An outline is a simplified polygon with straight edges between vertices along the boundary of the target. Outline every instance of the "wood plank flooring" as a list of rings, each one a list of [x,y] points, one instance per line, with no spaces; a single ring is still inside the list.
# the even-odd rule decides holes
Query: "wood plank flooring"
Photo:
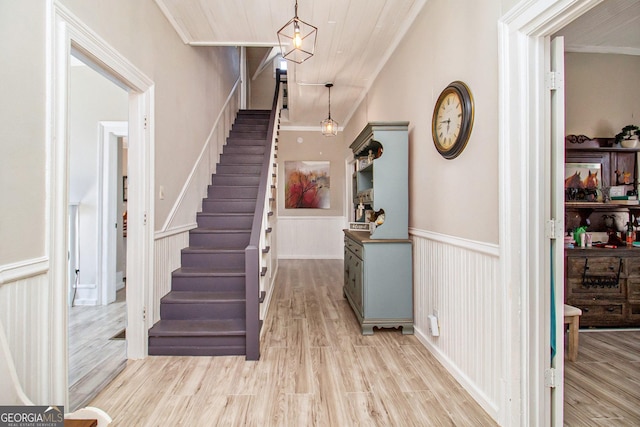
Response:
[[[589,331],[581,330],[579,336],[580,341],[578,358],[576,362],[565,361],[565,394],[564,415],[565,425],[585,427],[596,426],[640,426],[640,331]]]
[[[89,404],[106,410],[114,420],[114,426],[333,426],[490,426],[496,424],[413,335],[403,336],[399,330],[376,330],[373,336],[362,336],[356,318],[342,294],[342,260],[281,260],[269,316],[265,319],[260,361],[247,362],[244,357],[177,357],[155,356],[128,362],[126,369]]]
[[[69,308],[69,398],[70,412],[85,405],[99,393],[126,365],[126,341],[122,339],[110,339],[125,328],[126,309],[125,296],[125,289],[116,292],[116,301],[106,306],[77,306]]]

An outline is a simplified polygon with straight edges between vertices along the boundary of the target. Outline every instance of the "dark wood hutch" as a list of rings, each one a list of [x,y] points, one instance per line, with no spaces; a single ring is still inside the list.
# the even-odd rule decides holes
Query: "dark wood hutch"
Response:
[[[571,176],[567,176],[565,182],[565,229],[569,232],[580,226],[586,226],[589,233],[606,232],[607,240],[586,249],[578,246],[565,248],[565,302],[582,310],[580,327],[613,327],[640,326],[640,248],[619,243],[626,231],[629,223],[637,230],[640,223],[640,206],[632,201],[610,200],[609,189],[613,186],[624,187],[624,194],[637,195],[638,181],[638,154],[640,147],[624,148],[614,146],[614,138],[590,138],[583,135],[569,135],[565,141],[565,163],[568,167],[578,165],[600,165],[600,181],[597,189],[572,187],[570,182]],[[579,176],[583,181],[587,176]],[[640,240],[640,232],[635,239]]]

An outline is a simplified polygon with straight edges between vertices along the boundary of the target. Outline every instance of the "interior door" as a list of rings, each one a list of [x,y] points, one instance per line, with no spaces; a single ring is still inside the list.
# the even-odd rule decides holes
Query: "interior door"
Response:
[[[550,368],[555,369],[554,381],[555,387],[550,387],[551,399],[551,426],[563,426],[564,384],[564,246],[563,234],[564,226],[564,147],[565,129],[564,125],[565,105],[564,78],[564,37],[557,37],[549,42],[550,62],[549,84],[550,96],[550,130],[551,134],[550,143],[550,216],[554,220],[555,235],[550,240],[550,311],[550,340],[552,349],[550,359]]]

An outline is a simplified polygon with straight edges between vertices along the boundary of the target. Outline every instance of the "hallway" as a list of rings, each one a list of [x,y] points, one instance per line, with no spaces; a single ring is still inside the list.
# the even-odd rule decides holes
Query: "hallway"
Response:
[[[69,308],[69,398],[72,411],[87,404],[90,400],[124,368],[126,363],[126,340],[113,337],[122,332],[126,325],[126,291],[124,287],[116,293],[116,301],[106,306],[75,306]]]
[[[177,357],[155,356],[129,362],[124,371],[89,404],[110,413],[115,426],[223,425],[274,426],[412,425],[487,426],[496,424],[413,335],[401,335],[399,330],[376,330],[373,336],[361,336],[356,319],[342,293],[343,265],[341,260],[281,260],[269,316],[265,319],[260,361],[247,363],[244,357]]]

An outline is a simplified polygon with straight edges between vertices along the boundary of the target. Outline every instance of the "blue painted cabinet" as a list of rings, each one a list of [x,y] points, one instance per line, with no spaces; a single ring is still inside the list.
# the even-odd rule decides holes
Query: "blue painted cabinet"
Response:
[[[353,188],[353,207],[355,215],[360,221],[377,223],[370,231],[344,230],[344,293],[356,316],[365,335],[373,334],[373,327],[390,328],[402,327],[403,334],[413,334],[412,242],[408,238],[408,122],[370,122],[351,145],[356,161],[356,166],[352,176]]]

